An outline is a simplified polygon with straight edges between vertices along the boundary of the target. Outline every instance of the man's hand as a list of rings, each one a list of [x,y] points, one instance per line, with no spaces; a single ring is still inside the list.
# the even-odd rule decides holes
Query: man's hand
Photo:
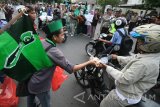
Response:
[[[108,66],[105,64],[99,63],[99,65],[98,63],[96,67],[102,68],[106,68]]]
[[[116,60],[118,55],[114,54],[110,55],[112,56],[112,59]]]
[[[99,59],[96,57],[92,57],[91,56],[90,61],[92,61],[92,65],[93,64],[97,67],[104,68],[108,66],[106,65],[101,63],[100,59]]]
[[[113,34],[109,33],[110,34],[106,34],[109,36],[113,36]]]
[[[96,67],[99,66],[100,60],[96,57],[91,57],[90,59],[90,63],[96,66]]]

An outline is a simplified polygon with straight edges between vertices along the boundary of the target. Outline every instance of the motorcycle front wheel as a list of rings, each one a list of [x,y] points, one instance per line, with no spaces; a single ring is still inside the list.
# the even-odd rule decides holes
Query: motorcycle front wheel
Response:
[[[94,44],[92,43],[88,43],[85,47],[86,52],[88,56],[95,56],[96,54],[96,49],[94,48]]]
[[[85,70],[85,68],[83,69],[78,70],[80,71],[74,72],[74,74],[76,79],[79,85],[83,87],[84,88],[89,88],[89,83],[87,78],[87,74]]]

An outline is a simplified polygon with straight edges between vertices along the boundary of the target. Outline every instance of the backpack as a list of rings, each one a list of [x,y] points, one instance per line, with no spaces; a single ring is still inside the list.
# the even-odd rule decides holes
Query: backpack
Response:
[[[128,55],[132,48],[133,42],[133,41],[129,36],[126,30],[125,31],[125,35],[119,30],[117,30],[117,31],[122,38],[122,39],[120,47],[120,55]]]

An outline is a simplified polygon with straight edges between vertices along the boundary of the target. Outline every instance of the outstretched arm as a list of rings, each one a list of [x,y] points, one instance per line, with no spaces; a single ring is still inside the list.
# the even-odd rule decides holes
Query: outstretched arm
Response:
[[[75,72],[83,68],[88,65],[93,64],[91,65],[96,65],[96,64],[98,61],[98,59],[94,58],[90,60],[80,64],[74,66],[73,68],[73,72]]]
[[[110,55],[112,56],[112,59],[117,60],[118,60],[119,64],[121,65],[125,65],[131,60],[135,57],[133,56],[119,56],[115,54]]]
[[[10,28],[10,26],[16,22],[24,13],[22,10],[18,15],[13,18],[1,29],[0,30],[0,34],[4,32],[6,29]]]

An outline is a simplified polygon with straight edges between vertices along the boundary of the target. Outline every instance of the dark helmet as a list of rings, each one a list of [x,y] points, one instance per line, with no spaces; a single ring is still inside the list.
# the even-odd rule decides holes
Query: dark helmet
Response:
[[[117,18],[114,23],[115,23],[115,27],[116,29],[119,28],[124,28],[127,23],[125,19],[123,18]]]

